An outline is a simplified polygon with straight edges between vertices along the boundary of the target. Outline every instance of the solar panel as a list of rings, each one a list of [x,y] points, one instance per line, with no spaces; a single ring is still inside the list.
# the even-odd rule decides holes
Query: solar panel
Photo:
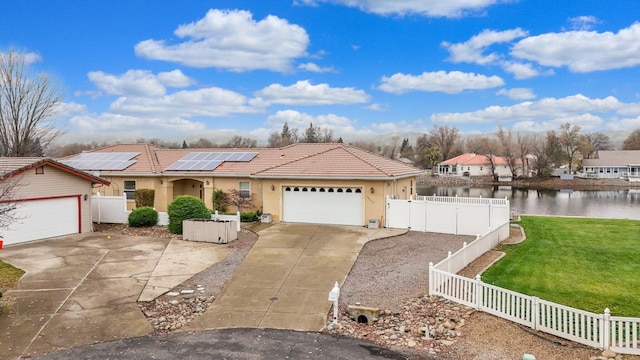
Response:
[[[114,152],[110,153],[83,153],[69,159],[60,161],[69,166],[82,170],[123,170],[136,163],[136,160],[132,159],[141,154],[138,152]]]
[[[224,162],[250,162],[258,153],[256,152],[191,152],[181,158],[167,167],[167,170],[180,171],[212,171]]]

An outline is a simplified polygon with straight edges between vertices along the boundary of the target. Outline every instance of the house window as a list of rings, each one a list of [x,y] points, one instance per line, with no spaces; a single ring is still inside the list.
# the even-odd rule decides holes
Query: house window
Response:
[[[35,169],[35,173],[38,174],[44,174],[44,166],[40,166]]]
[[[127,199],[130,200],[136,199],[135,198],[136,182],[131,180],[125,180],[124,183],[124,195],[125,193]]]
[[[241,197],[244,198],[249,198],[250,196],[250,182],[241,181],[240,183],[239,181],[239,192]]]

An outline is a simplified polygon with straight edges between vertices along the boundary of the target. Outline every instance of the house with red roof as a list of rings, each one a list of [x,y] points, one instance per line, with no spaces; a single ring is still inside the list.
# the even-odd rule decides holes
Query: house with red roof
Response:
[[[110,181],[111,185],[102,195],[127,195],[129,209],[135,208],[134,193],[136,189],[155,189],[154,207],[159,211],[165,211],[173,199],[181,195],[191,195],[201,199],[209,208],[213,208],[212,198],[214,191],[221,190],[228,193],[233,190],[251,197],[257,209],[270,214],[273,221],[354,225],[363,226],[372,218],[384,223],[386,197],[408,199],[415,195],[416,179],[423,171],[412,166],[371,153],[353,146],[339,143],[322,143],[316,144],[300,143],[280,148],[249,148],[167,149],[148,144],[119,144],[65,158],[62,162]]]
[[[514,175],[511,170],[505,158],[491,155],[485,155],[473,153],[466,153],[441,162],[437,166],[437,171],[440,175],[475,176],[493,176],[498,179],[512,179]],[[518,160],[518,165],[516,169],[516,176],[522,175],[521,161]]]

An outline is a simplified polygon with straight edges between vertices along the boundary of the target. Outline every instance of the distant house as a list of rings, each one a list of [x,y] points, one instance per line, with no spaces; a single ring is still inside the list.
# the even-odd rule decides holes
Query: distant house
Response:
[[[475,177],[476,176],[494,176],[500,180],[511,180],[513,175],[504,157],[493,156],[494,170],[494,174],[491,173],[491,164],[487,156],[474,153],[466,153],[441,162],[437,166],[437,172],[441,175],[451,175]],[[516,170],[516,176],[521,175],[521,165]],[[518,164],[522,163],[518,160]]]
[[[300,143],[280,148],[263,148],[167,149],[147,144],[119,144],[68,157],[59,161],[111,181],[111,185],[103,195],[127,195],[129,210],[135,207],[134,194],[136,189],[155,189],[154,207],[159,211],[165,211],[174,198],[181,195],[191,195],[203,200],[209,209],[213,207],[212,198],[214,191],[221,190],[228,194],[233,191],[244,197],[251,196],[256,207],[242,211],[260,210],[271,215],[273,221],[335,224],[363,226],[371,219],[376,219],[383,224],[387,197],[408,199],[416,194],[416,178],[424,172],[412,166],[374,154],[350,145],[338,143],[328,144],[304,144]]]
[[[640,182],[640,150],[602,150],[598,152],[598,159],[583,159],[582,164],[582,171],[577,174],[578,177],[586,178],[601,179],[621,178],[626,179],[631,182]]]

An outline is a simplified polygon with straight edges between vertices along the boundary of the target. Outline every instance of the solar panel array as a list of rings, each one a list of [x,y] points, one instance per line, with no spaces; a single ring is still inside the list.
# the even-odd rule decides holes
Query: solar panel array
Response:
[[[179,160],[168,166],[166,170],[174,170],[183,171],[187,170],[196,171],[212,171],[224,162],[250,162],[258,153],[256,152],[191,152]]]
[[[138,152],[117,152],[101,153],[95,152],[97,153],[83,153],[69,159],[60,161],[64,164],[81,170],[123,170],[137,162],[132,159],[141,154]]]

